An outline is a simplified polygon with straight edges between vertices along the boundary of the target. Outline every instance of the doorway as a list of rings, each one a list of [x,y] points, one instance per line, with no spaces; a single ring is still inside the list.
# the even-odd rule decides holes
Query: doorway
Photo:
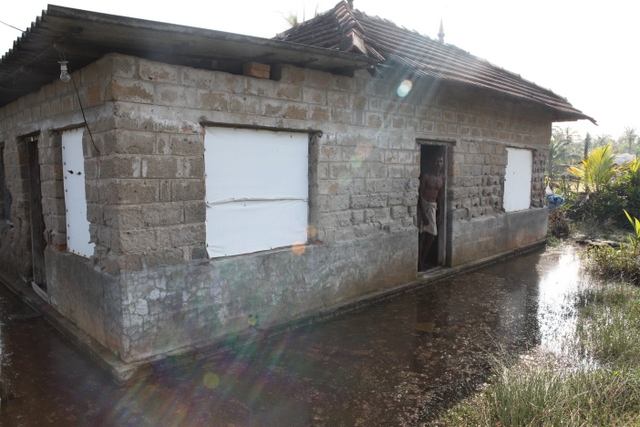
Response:
[[[44,254],[46,243],[44,235],[45,227],[42,205],[41,183],[40,166],[38,148],[38,137],[27,137],[25,141],[27,149],[29,176],[29,195],[30,215],[32,254],[33,267],[32,270],[32,282],[44,290],[46,289],[45,258]]]
[[[422,272],[446,265],[446,245],[447,225],[446,198],[447,182],[446,178],[448,174],[447,167],[447,150],[445,145],[428,144],[420,143],[420,183],[418,205],[419,250],[418,263],[418,271]],[[433,203],[435,210],[431,215],[437,219],[434,230],[424,224],[421,206],[427,206],[424,202]]]

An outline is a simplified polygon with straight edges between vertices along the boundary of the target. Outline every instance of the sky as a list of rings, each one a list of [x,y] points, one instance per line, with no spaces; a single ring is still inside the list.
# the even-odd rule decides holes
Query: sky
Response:
[[[366,13],[388,19],[399,25],[436,39],[442,19],[445,33],[445,41],[548,89],[565,98],[574,106],[598,122],[598,127],[587,121],[557,123],[563,127],[569,126],[583,137],[589,132],[592,136],[608,134],[617,139],[627,127],[634,127],[640,134],[640,85],[637,48],[640,37],[637,24],[640,13],[640,2],[621,0],[586,2],[582,0],[540,0],[532,1],[496,0],[354,0],[354,7]],[[300,19],[311,19],[316,11],[322,12],[335,6],[339,0],[267,0],[219,1],[186,0],[161,2],[74,0],[53,0],[53,4],[99,12],[263,37],[270,37],[289,28],[284,16],[296,13]],[[47,7],[47,1],[22,0],[0,10],[0,51],[3,56],[15,41]]]

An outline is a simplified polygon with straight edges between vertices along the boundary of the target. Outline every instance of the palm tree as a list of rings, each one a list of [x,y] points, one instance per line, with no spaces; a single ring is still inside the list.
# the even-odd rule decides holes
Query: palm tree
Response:
[[[636,132],[636,128],[632,127],[625,127],[625,130],[623,134],[618,140],[622,143],[627,143],[628,145],[628,152],[634,155],[633,144],[636,140],[638,136]]]
[[[606,188],[611,181],[615,178],[616,174],[620,168],[615,164],[615,156],[611,145],[610,144],[603,147],[599,147],[593,150],[587,158],[582,160],[578,166],[573,166],[567,169],[567,172],[576,178],[585,185],[585,190],[588,194],[592,192],[597,193]]]
[[[550,142],[547,166],[547,175],[550,181],[553,182],[557,173],[565,169],[570,162],[578,160],[581,156],[576,152],[577,144],[573,144],[574,138],[578,137],[577,132],[568,127],[563,129],[557,126],[553,128],[552,137]]]
[[[626,165],[626,178],[630,182],[632,186],[638,187],[640,184],[640,160],[636,157]]]
[[[586,136],[584,140],[584,153],[583,158],[585,159],[588,157],[590,145],[592,144],[592,139],[590,133],[587,132]]]
[[[610,134],[599,134],[601,135],[596,135],[594,139],[593,140],[592,148],[604,147],[605,146],[609,144],[613,144],[615,142]]]
[[[563,134],[564,138],[572,142],[577,138],[579,138],[579,135],[577,131],[572,129],[570,126],[565,127],[564,129],[557,127]]]

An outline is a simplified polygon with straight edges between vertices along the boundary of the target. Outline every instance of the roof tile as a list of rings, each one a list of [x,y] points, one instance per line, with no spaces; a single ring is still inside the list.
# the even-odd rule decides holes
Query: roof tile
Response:
[[[519,75],[496,66],[453,45],[443,43],[411,30],[400,27],[388,20],[369,16],[359,10],[349,8],[346,2],[341,1],[332,9],[276,36],[280,40],[307,45],[364,54],[387,65],[395,65],[409,69],[416,77],[425,76],[442,80],[472,85],[499,92],[505,95],[545,106],[554,112],[553,119],[557,121],[588,119],[595,123],[595,120],[573,107],[566,99],[523,78]]]

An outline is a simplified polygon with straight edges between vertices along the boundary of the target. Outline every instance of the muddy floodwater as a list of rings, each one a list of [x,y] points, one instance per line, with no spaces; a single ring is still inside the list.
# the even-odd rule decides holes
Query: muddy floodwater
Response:
[[[42,318],[27,320],[20,318],[31,310],[4,287],[0,286],[0,327],[1,377],[12,398],[0,402],[0,426],[226,426],[415,426],[433,420],[438,411],[470,393],[483,382],[495,357],[506,351],[518,355],[540,345],[562,352],[562,336],[572,330],[571,301],[565,295],[580,285],[579,258],[574,248],[567,246],[513,258],[464,275],[454,277],[287,334],[183,366],[168,368],[163,372],[120,386]]]

